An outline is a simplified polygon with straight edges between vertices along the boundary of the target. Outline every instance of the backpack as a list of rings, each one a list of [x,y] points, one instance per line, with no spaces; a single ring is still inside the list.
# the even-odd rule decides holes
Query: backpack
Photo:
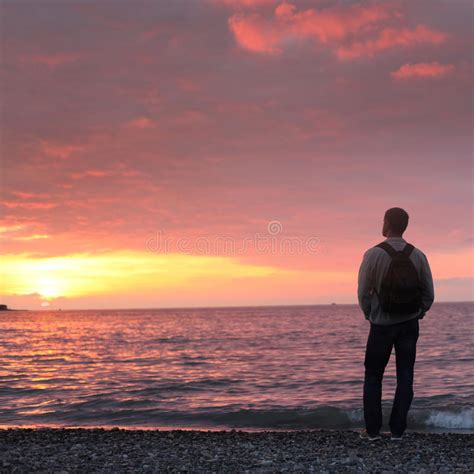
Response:
[[[388,242],[382,242],[375,247],[380,247],[388,253],[391,258],[391,262],[386,275],[384,276],[378,297],[383,311],[392,315],[403,315],[412,314],[418,311],[421,306],[421,287],[418,272],[413,263],[409,257],[414,248],[411,244],[407,243],[403,250],[397,252]]]

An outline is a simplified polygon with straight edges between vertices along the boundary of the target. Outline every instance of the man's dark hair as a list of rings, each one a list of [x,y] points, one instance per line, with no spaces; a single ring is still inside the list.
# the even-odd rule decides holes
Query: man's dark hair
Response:
[[[385,213],[384,219],[389,223],[390,229],[394,232],[401,234],[406,230],[408,224],[409,216],[405,210],[401,208],[394,207],[387,210]]]

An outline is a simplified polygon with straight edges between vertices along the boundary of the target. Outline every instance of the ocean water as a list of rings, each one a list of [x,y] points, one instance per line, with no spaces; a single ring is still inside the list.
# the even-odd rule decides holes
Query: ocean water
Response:
[[[139,428],[270,429],[350,429],[362,426],[363,360],[369,325],[355,305],[329,305],[324,306],[219,308],[203,309],[68,311],[25,311],[0,313],[0,426],[111,427]],[[437,303],[421,322],[415,369],[414,399],[409,420],[409,429],[432,431],[474,431],[474,391],[472,323],[474,303]],[[395,356],[394,351],[385,374],[383,390],[384,423],[388,420],[395,389]]]

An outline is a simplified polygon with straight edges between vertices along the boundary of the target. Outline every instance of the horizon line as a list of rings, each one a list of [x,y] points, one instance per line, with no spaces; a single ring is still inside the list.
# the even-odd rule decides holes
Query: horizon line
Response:
[[[204,306],[178,306],[156,307],[141,307],[119,308],[115,307],[99,308],[45,308],[31,309],[23,308],[19,309],[9,308],[5,311],[113,311],[111,310],[120,311],[159,310],[184,310],[223,309],[250,308],[304,307],[323,306],[358,306],[358,303],[342,303],[333,302],[329,303],[287,304],[238,305]],[[432,305],[443,304],[474,303],[474,300],[461,300],[457,301],[435,301]]]

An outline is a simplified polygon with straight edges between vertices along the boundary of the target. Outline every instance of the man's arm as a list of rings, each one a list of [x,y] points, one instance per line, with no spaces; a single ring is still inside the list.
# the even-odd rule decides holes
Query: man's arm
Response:
[[[358,277],[358,297],[359,305],[363,312],[368,321],[371,309],[371,297],[374,284],[373,271],[373,267],[371,259],[368,251],[364,254],[362,262],[360,266]]]
[[[420,276],[421,291],[422,295],[421,301],[422,311],[420,320],[430,308],[433,303],[434,299],[434,288],[431,270],[426,256],[421,252],[421,263],[422,261]]]

